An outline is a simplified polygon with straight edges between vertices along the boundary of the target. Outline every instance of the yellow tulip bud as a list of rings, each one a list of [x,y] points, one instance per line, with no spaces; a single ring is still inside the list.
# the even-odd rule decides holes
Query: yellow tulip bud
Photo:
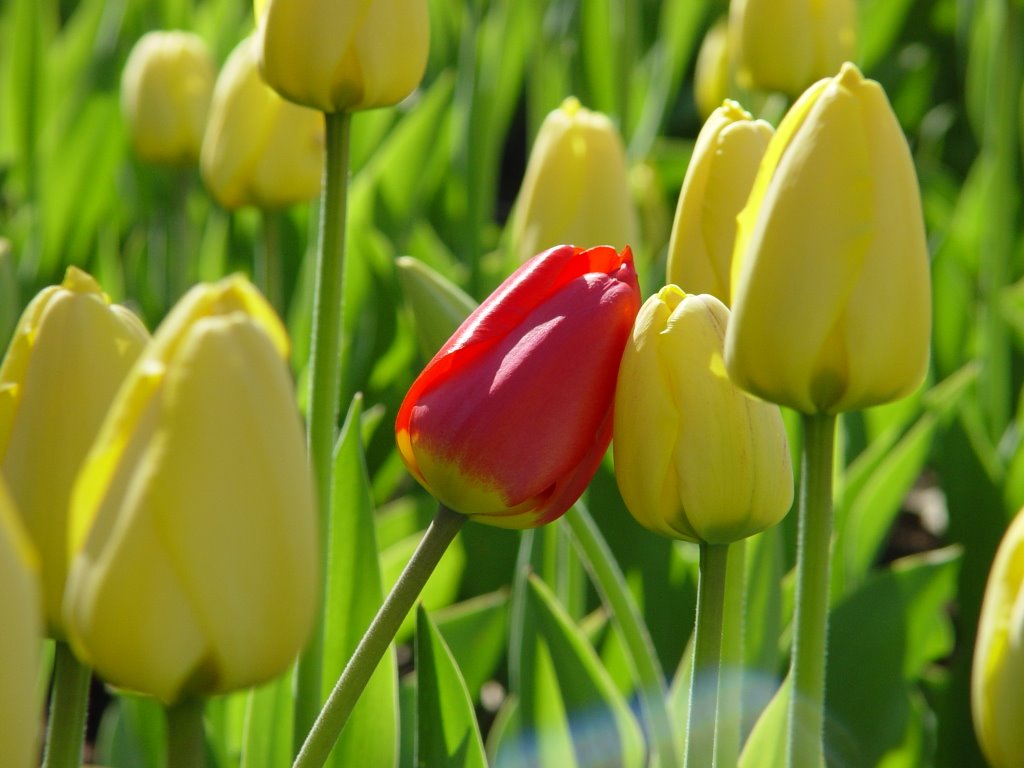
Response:
[[[12,768],[26,768],[39,765],[38,754],[39,722],[36,691],[38,673],[38,655],[42,633],[41,599],[37,577],[36,555],[15,511],[13,503],[0,476],[0,619],[0,713],[0,765]]]
[[[135,44],[124,66],[121,85],[122,110],[128,127],[135,152],[144,161],[161,164],[186,165],[194,163],[198,158],[215,76],[215,65],[203,40],[194,34],[180,31],[155,31],[146,34]]]
[[[513,236],[521,262],[548,248],[562,244],[572,244],[584,248],[609,244],[617,248],[635,241],[637,222],[630,195],[624,146],[618,131],[607,116],[583,108],[577,99],[570,97],[557,109],[547,115],[540,128],[530,155],[516,206]]]
[[[642,305],[620,365],[615,399],[613,442],[616,478],[625,504],[637,521],[654,532],[675,538],[723,545],[754,534],[781,521],[792,503],[793,484],[790,454],[780,411],[776,406],[752,398],[729,382],[721,356],[730,311],[716,298],[708,295],[689,295],[670,284]]]
[[[321,112],[296,105],[283,99],[260,78],[257,66],[257,42],[254,36],[242,41],[228,58],[217,80],[201,154],[201,173],[207,187],[220,204],[230,209],[251,205],[266,209],[284,207],[314,198],[319,193],[324,160],[324,122]]]
[[[731,44],[737,60],[737,78],[742,86],[781,91],[794,97],[815,81],[836,71],[843,62],[853,58],[856,46],[856,9],[854,0],[733,0],[730,7]]]
[[[715,296],[728,306],[731,300],[730,279],[734,243],[736,235],[736,216],[746,203],[760,162],[773,133],[771,126],[763,120],[755,120],[734,101],[725,101],[711,115],[700,132],[685,176],[676,211],[668,252],[667,280],[692,293],[707,293]]]
[[[909,148],[882,88],[847,63],[836,77],[816,83],[791,108],[768,146],[747,205],[740,214],[733,268],[733,314],[726,345],[726,365],[735,382],[755,395],[808,413],[848,411],[894,400],[911,392],[922,382],[928,363],[931,318],[929,265],[918,184]]]
[[[267,83],[287,99],[329,113],[360,110],[396,104],[409,95],[419,84],[425,71],[429,45],[429,20],[426,0],[266,0],[257,3],[260,43],[260,69]]]
[[[72,485],[113,398],[149,338],[139,318],[123,307],[112,304],[92,277],[75,267],[69,267],[62,285],[45,288],[30,303],[22,315],[0,369],[0,469],[27,530],[41,558],[41,574],[46,618],[51,634],[61,636],[61,607],[67,570],[67,516]]]
[[[729,95],[731,59],[730,55],[728,25],[727,20],[723,18],[712,26],[703,39],[696,62],[694,74],[694,98],[699,113],[703,119],[707,120]]]
[[[1024,730],[1021,725],[1024,708],[1024,589],[1024,514],[1018,513],[1004,535],[991,568],[983,600],[973,661],[971,699],[975,731],[984,754],[993,768],[1013,768],[1024,765]]]
[[[288,342],[285,330],[265,299],[243,278],[236,276],[192,289],[169,314],[122,388],[84,465],[73,492],[69,536],[71,559],[64,609],[68,634],[75,652],[112,684],[150,694],[170,704],[185,696],[224,692],[266,681],[284,671],[302,648],[313,622],[317,600],[318,550],[312,484],[306,462],[304,439],[287,365]]]

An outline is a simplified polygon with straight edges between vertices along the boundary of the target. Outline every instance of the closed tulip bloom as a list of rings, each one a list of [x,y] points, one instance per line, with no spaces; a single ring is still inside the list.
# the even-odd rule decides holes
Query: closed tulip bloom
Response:
[[[203,40],[195,34],[181,31],[154,31],[146,34],[135,44],[124,66],[121,85],[121,104],[133,147],[140,159],[152,163],[178,165],[192,165],[198,158],[215,76],[215,65]]]
[[[20,319],[0,370],[0,470],[23,522],[39,554],[45,613],[51,634],[61,637],[61,607],[67,568],[67,516],[72,485],[115,394],[150,336],[133,312],[112,303],[90,275],[70,266],[61,285],[45,288],[29,304]]]
[[[694,74],[694,98],[699,113],[703,119],[707,120],[729,95],[731,72],[731,59],[729,47],[728,21],[724,18],[714,24],[705,35],[698,53]]]
[[[927,370],[931,321],[929,264],[917,178],[907,143],[882,88],[847,63],[836,77],[818,82],[792,106],[769,145],[747,204],[740,215],[734,261],[733,315],[726,343],[726,367],[736,383],[758,396],[809,413],[854,410],[900,398],[918,388]]]
[[[737,62],[737,77],[741,85],[766,90],[776,90],[795,96],[817,80],[835,72],[842,63],[853,58],[856,47],[856,13],[855,0],[733,0],[729,10],[733,52]]]
[[[691,293],[707,293],[715,296],[728,306],[731,301],[730,274],[737,227],[736,217],[747,201],[759,165],[773,133],[771,126],[763,120],[755,120],[734,101],[726,101],[712,113],[699,134],[678,200],[668,252],[667,280]]]
[[[429,20],[426,0],[256,0],[260,42],[260,68],[267,83],[289,100],[329,113],[360,110],[398,104],[419,85],[425,71],[429,46]]]
[[[630,249],[559,247],[548,250],[525,263],[471,314],[414,381],[398,413],[396,431],[397,448],[410,471],[444,506],[483,522],[506,528],[532,528],[557,518],[577,500],[596,470],[611,438],[611,412],[615,381],[622,349],[641,301]]]
[[[217,80],[203,143],[200,168],[204,182],[217,202],[229,209],[250,205],[266,209],[280,208],[312,199],[319,194],[324,161],[324,126],[322,113],[286,101],[264,83],[258,72],[256,38],[251,36],[242,41],[228,58]]]
[[[1013,768],[1024,765],[1024,730],[1020,727],[1024,713],[1024,514],[1018,514],[1005,533],[992,565],[983,599],[973,660],[971,700],[975,731],[984,754],[993,768]]]
[[[76,653],[110,683],[173,702],[187,696],[225,692],[260,683],[284,671],[302,648],[312,624],[318,592],[315,510],[302,429],[287,364],[288,342],[285,330],[269,305],[244,278],[233,277],[192,289],[169,314],[117,397],[73,490],[69,543],[72,555],[64,606],[67,631]]]
[[[564,243],[587,247],[613,243],[630,243],[635,241],[637,227],[636,216],[630,196],[625,152],[619,132],[607,116],[583,108],[577,99],[570,97],[546,117],[540,128],[531,152],[516,205],[513,234],[519,259],[524,261],[543,250]]]
[[[4,627],[0,635],[0,765],[11,768],[26,768],[38,766],[39,722],[36,691],[38,674],[38,659],[42,630],[41,600],[36,554],[15,510],[0,476],[0,585],[0,626]]]
[[[643,304],[625,348],[616,387],[613,445],[616,478],[626,506],[639,523],[659,534],[691,541],[726,545],[777,524],[791,507],[793,492],[792,468],[785,430],[778,407],[755,399],[732,384],[725,372],[722,356],[729,311],[717,298],[709,295],[689,295],[670,284]]]

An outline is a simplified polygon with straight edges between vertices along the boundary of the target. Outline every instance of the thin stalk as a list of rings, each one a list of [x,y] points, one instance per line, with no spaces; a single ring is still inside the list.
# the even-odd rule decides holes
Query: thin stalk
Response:
[[[816,414],[803,416],[804,433],[798,530],[797,573],[794,626],[790,673],[794,686],[789,708],[787,764],[792,768],[811,768],[823,764],[823,741],[828,594],[833,510],[832,499],[833,446],[836,420],[834,415]]]
[[[204,699],[197,697],[185,699],[172,706],[167,707],[165,711],[167,724],[167,768],[201,768],[204,764],[204,725],[203,721]]]
[[[314,290],[311,347],[311,369],[308,414],[308,450],[318,497],[320,540],[324,549],[320,561],[322,570],[327,562],[328,523],[331,504],[332,453],[337,432],[341,370],[341,335],[350,115],[346,113],[325,114],[325,163],[321,201],[320,227]],[[299,660],[296,672],[296,696],[294,716],[293,744],[296,752],[315,720],[321,703],[324,609],[322,598],[310,639]]]
[[[717,728],[718,695],[721,661],[724,605],[729,544],[710,544],[701,542],[700,549],[697,613],[694,631],[694,665],[690,683],[685,767],[692,768],[699,766],[716,765],[714,751],[714,737],[699,727],[699,712],[714,713]],[[701,695],[698,707],[698,689],[708,692]]]
[[[43,762],[43,768],[77,768],[81,763],[83,742],[87,715],[91,670],[77,659],[66,642],[57,640],[55,650],[54,675]]]
[[[166,251],[166,287],[165,308],[169,309],[186,291],[194,272],[192,266],[194,250],[191,245],[191,230],[188,218],[188,200],[192,177],[188,168],[174,169],[173,207],[170,213],[168,240]]]
[[[262,240],[255,253],[254,274],[257,285],[280,316],[284,316],[283,287],[283,273],[281,259],[281,227],[282,211],[263,208],[260,212],[261,218]]]
[[[744,636],[745,580],[746,540],[742,539],[729,545],[723,614],[723,635],[721,657],[722,676],[719,682],[719,697],[715,733],[714,754],[716,763],[723,768],[731,768],[738,763],[741,737]]]
[[[382,605],[347,664],[314,724],[294,763],[292,768],[318,768],[324,764],[359,697],[430,575],[467,518],[440,504],[436,515],[396,583]]]

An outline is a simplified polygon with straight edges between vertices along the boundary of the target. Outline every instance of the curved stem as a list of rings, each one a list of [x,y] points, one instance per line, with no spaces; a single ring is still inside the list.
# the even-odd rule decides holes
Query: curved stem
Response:
[[[329,512],[331,505],[332,454],[337,431],[341,366],[342,307],[350,116],[346,113],[325,114],[326,150],[314,292],[311,346],[311,368],[308,413],[308,449],[316,486],[319,509],[320,540],[324,548],[321,558],[321,568],[325,568]],[[324,612],[321,595],[321,603],[310,639],[299,660],[296,672],[296,693],[293,740],[296,751],[315,720],[321,701]]]
[[[832,524],[832,480],[835,415],[816,414],[803,416],[804,432],[798,531],[797,572],[794,627],[790,674],[793,681],[793,693],[789,708],[788,739],[788,766],[810,768],[823,764],[823,738],[828,597]]]
[[[47,730],[43,768],[77,768],[81,764],[82,752],[88,705],[89,685],[92,671],[77,659],[66,642],[56,641],[54,676]]]
[[[185,699],[166,708],[167,732],[167,768],[202,768],[204,761],[204,725],[203,720],[204,700],[198,697]]]
[[[439,504],[438,512],[399,578],[379,610],[344,669],[293,764],[293,768],[319,768],[326,760],[359,697],[380,660],[440,559],[467,518]]]

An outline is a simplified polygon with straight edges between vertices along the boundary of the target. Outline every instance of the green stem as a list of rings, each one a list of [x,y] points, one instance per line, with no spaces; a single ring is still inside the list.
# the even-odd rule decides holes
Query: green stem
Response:
[[[790,675],[793,681],[793,694],[789,708],[788,741],[788,765],[792,768],[811,768],[823,764],[823,740],[828,594],[832,524],[832,482],[835,415],[816,414],[803,416],[804,432],[798,529],[797,571],[794,625]]]
[[[284,316],[285,309],[283,299],[283,280],[280,241],[282,211],[270,209],[261,209],[262,241],[256,250],[254,268],[256,284],[279,315]]]
[[[324,549],[320,561],[323,570],[327,559],[328,525],[331,497],[332,455],[337,429],[341,375],[341,335],[350,115],[346,113],[325,114],[326,148],[314,293],[311,345],[311,368],[308,413],[308,449],[318,497],[320,540]],[[321,701],[324,609],[322,598],[310,639],[299,660],[296,672],[296,696],[294,716],[293,745],[296,752],[317,716]]]
[[[697,613],[694,631],[694,665],[690,683],[685,767],[692,768],[699,766],[715,766],[714,738],[705,738],[710,734],[699,726],[699,712],[713,713],[717,722],[718,697],[723,631],[723,616],[729,548],[728,544],[710,544],[702,542],[700,548]],[[701,695],[698,707],[698,689],[707,693]]]
[[[319,768],[326,760],[359,697],[430,575],[467,518],[439,504],[438,511],[408,563],[376,615],[347,664],[314,724],[294,763],[292,768]]]
[[[87,713],[91,671],[76,658],[66,642],[56,641],[53,687],[46,736],[46,741],[43,768],[77,768],[81,764],[82,750]]]
[[[188,169],[174,169],[173,209],[170,213],[171,220],[166,252],[167,264],[165,308],[169,309],[186,292],[193,272],[191,265],[194,250],[191,245],[191,231],[188,218],[188,200],[191,183],[191,175]]]
[[[727,768],[737,765],[741,738],[742,681],[744,661],[744,624],[746,539],[742,539],[729,545],[729,551],[725,587],[721,662],[722,676],[719,683],[719,697],[715,732],[714,755],[717,765]]]
[[[653,750],[658,757],[658,768],[675,768],[680,764],[675,747],[674,729],[667,705],[667,695],[664,676],[646,626],[621,570],[605,539],[584,505],[579,502],[563,516],[572,533],[580,555],[605,605],[609,606],[623,638],[633,675],[639,689],[641,709],[647,730],[651,735]]]
[[[204,699],[192,696],[166,708],[167,734],[167,768],[202,768],[204,761],[204,724],[203,719]]]

